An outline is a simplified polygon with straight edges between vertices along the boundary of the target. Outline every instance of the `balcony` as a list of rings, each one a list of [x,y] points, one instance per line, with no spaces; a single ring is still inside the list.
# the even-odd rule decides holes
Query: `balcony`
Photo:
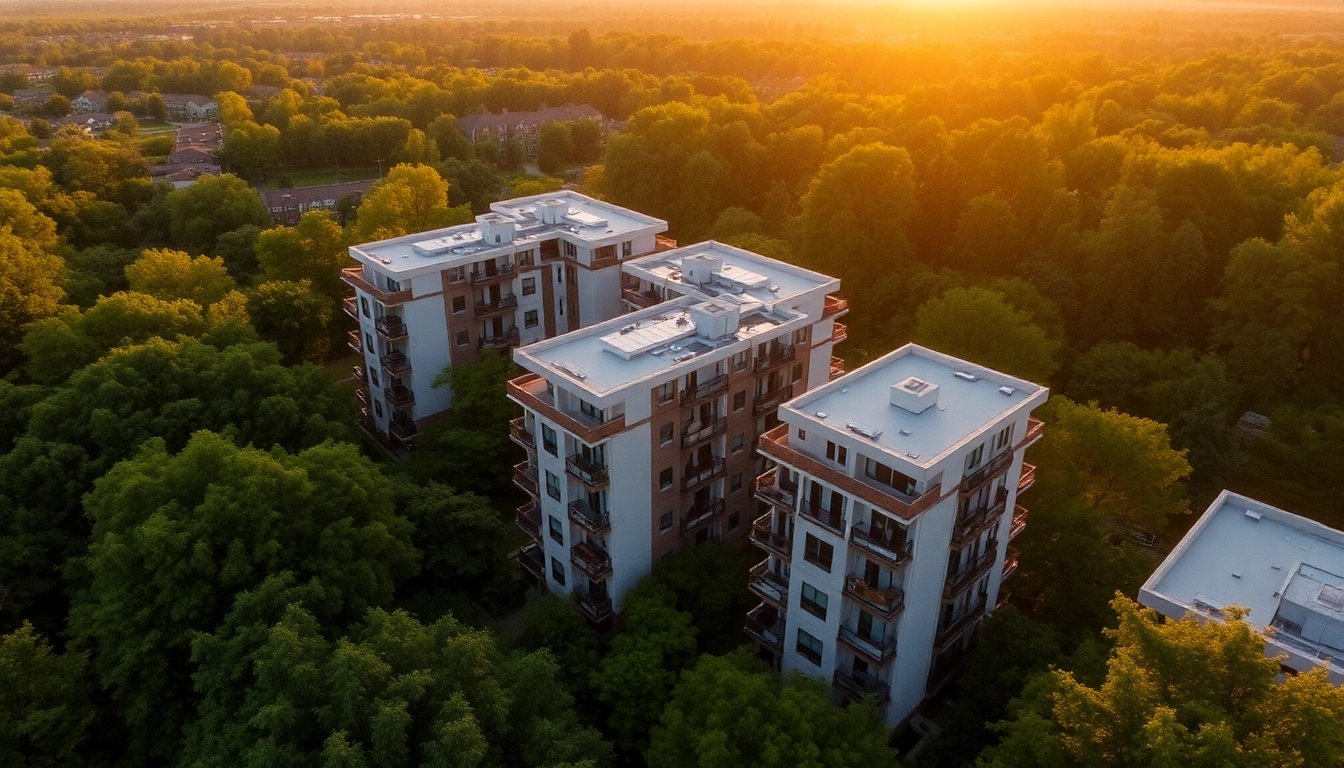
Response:
[[[538,472],[537,467],[532,465],[527,460],[514,465],[513,481],[519,488],[535,497],[539,497],[538,484]]]
[[[525,571],[541,584],[546,583],[545,572],[545,557],[542,547],[536,543],[519,548],[517,554],[518,561]]]
[[[526,431],[525,417],[521,416],[514,419],[509,422],[509,434],[511,439],[516,443],[522,447],[529,450],[535,450],[535,437]]]
[[[520,345],[518,328],[514,327],[498,335],[480,337],[478,341],[478,349],[503,349]]]
[[[882,667],[891,661],[896,655],[896,637],[894,633],[884,639],[879,640],[860,633],[842,624],[837,638],[839,642],[847,646],[877,666]]]
[[[754,364],[754,370],[758,373],[778,367],[796,359],[797,351],[795,346],[789,345],[779,347],[767,355],[756,357]]]
[[[949,576],[944,588],[944,597],[951,597],[977,581],[989,572],[996,558],[997,553],[995,549],[990,549],[964,566],[961,570],[954,574]]]
[[[847,340],[847,325],[839,322],[834,322],[831,340],[833,344],[840,343]]]
[[[753,405],[753,415],[760,415],[775,409],[784,402],[793,397],[793,385],[787,385],[770,391],[762,395],[758,395]]]
[[[850,544],[867,555],[882,561],[890,568],[898,568],[904,566],[913,557],[913,542],[898,536],[889,536],[881,529],[869,527],[866,531],[861,525],[856,525],[850,529]]]
[[[363,266],[353,266],[341,270],[341,280],[347,284],[369,295],[385,306],[400,305],[412,299],[412,292],[408,290],[389,292],[377,288],[363,278]]]
[[[414,406],[415,402],[414,392],[406,386],[400,385],[390,387],[386,389],[386,397],[389,404],[396,410],[404,411],[409,409]]]
[[[824,301],[822,316],[824,318],[834,317],[847,312],[849,308],[847,300],[841,298],[837,296],[827,295]]]
[[[1036,471],[1035,465],[1023,464],[1023,468],[1018,483],[1018,492],[1019,494],[1027,490],[1034,484]]]
[[[942,653],[963,635],[965,631],[974,626],[983,616],[987,601],[986,596],[982,596],[974,603],[958,618],[952,621],[937,631],[935,638],[935,653]]]
[[[408,335],[407,328],[399,315],[385,315],[375,320],[375,330],[382,339],[389,342],[394,342],[406,339]]]
[[[608,467],[604,462],[581,454],[576,454],[566,458],[566,473],[577,480],[590,489],[595,489],[606,485],[609,481]]]
[[[717,498],[692,507],[685,515],[681,528],[683,534],[689,534],[708,525],[715,519],[722,514],[725,505],[723,498]]]
[[[681,441],[682,448],[690,448],[698,443],[711,438],[725,431],[726,427],[726,417],[721,417],[706,425],[693,429],[699,422],[689,422],[684,426]]]
[[[878,706],[885,706],[890,700],[890,689],[887,683],[867,674],[856,672],[847,673],[838,670],[834,673],[833,682],[834,686],[849,700],[859,702],[870,696],[874,697]]]
[[[1007,551],[1003,568],[1001,579],[1006,579],[1014,575],[1017,570],[1019,562],[1020,552],[1014,548],[1010,547]]]
[[[471,285],[482,285],[507,280],[511,280],[515,273],[513,264],[507,264],[494,268],[489,268],[482,270],[475,270],[468,274]]]
[[[769,563],[768,559],[753,567],[750,572],[749,583],[750,590],[761,598],[781,611],[787,611],[788,591],[788,584],[783,578],[777,575],[769,569]]]
[[[832,356],[830,363],[830,370],[829,379],[834,380],[842,376],[846,373],[846,364],[842,357]]]
[[[842,537],[845,523],[843,512],[829,510],[822,508],[819,501],[815,499],[804,499],[799,507],[799,512],[810,521],[826,529],[836,535]]]
[[[360,332],[357,330],[352,330],[347,333],[347,345],[352,351],[363,354],[363,347]]]
[[[757,499],[769,505],[785,508],[791,511],[795,508],[798,488],[797,483],[787,479],[780,468],[774,468],[754,479],[754,494]]]
[[[964,495],[972,493],[995,476],[1004,471],[1011,465],[1014,453],[1010,451],[1005,451],[991,459],[988,463],[963,478],[960,484],[960,492]]]
[[[681,397],[681,405],[688,405],[717,395],[726,391],[728,383],[728,374],[721,374],[682,392]]]
[[[598,422],[584,415],[576,415],[564,412],[555,407],[553,395],[548,392],[545,379],[534,373],[529,373],[509,381],[506,386],[509,397],[524,407],[557,424],[587,444],[595,444],[625,430],[625,415],[616,416],[604,422]]]
[[[361,386],[356,388],[355,393],[356,398],[362,403],[368,404],[368,392],[366,388]]]
[[[518,303],[516,295],[512,294],[508,294],[493,302],[477,301],[474,306],[474,314],[476,318],[483,318],[501,314],[517,308]]]
[[[1023,440],[1014,446],[1014,451],[1028,447],[1039,441],[1043,434],[1044,423],[1036,418],[1028,418],[1028,428]]]
[[[705,484],[722,475],[725,470],[725,462],[723,458],[715,457],[707,463],[700,465],[687,466],[682,482],[682,492],[689,492]]]
[[[577,543],[571,549],[571,563],[592,581],[599,581],[611,575],[612,571],[611,560],[607,552],[599,546],[587,543]]]
[[[621,294],[623,302],[635,309],[644,309],[656,305],[664,300],[651,290],[641,292],[635,287],[624,287]]]
[[[846,578],[844,589],[845,594],[871,608],[884,619],[890,619],[901,613],[904,609],[904,593],[902,589],[895,587],[879,588],[871,585],[860,576],[852,574]]]
[[[351,376],[361,383],[365,380],[365,374],[364,367],[360,365],[354,365],[351,370]]]
[[[1001,589],[999,595],[996,605],[996,609],[1002,609],[1011,601],[1011,592],[1008,592]]]
[[[388,434],[395,441],[403,445],[410,445],[418,435],[418,428],[414,422],[405,422],[394,419],[389,423]]]
[[[1006,491],[1002,491],[991,505],[971,510],[959,516],[954,525],[952,544],[957,547],[964,545],[977,537],[986,529],[998,523],[999,519],[1006,507]]]
[[[1018,536],[1025,528],[1028,515],[1028,510],[1020,505],[1016,505],[1012,519],[1008,537],[1010,541]]]
[[[662,235],[655,235],[655,253],[672,250],[678,247],[676,240]]]
[[[747,613],[744,628],[747,635],[758,642],[773,649],[777,653],[782,653],[785,628],[785,621],[780,611],[772,605],[761,603]]]
[[[342,302],[344,312],[352,318],[358,320],[359,314],[355,296],[343,297]]]
[[[580,499],[570,503],[568,507],[568,516],[571,521],[591,534],[600,535],[610,530],[610,517],[607,512],[593,509],[586,500]]]
[[[395,351],[380,357],[380,365],[386,374],[393,377],[402,376],[410,373],[412,369],[410,362],[404,353],[399,351]]]
[[[537,543],[542,543],[541,514],[538,502],[535,499],[518,507],[516,511],[516,524]]]
[[[613,613],[613,608],[611,599],[608,595],[594,592],[576,591],[572,595],[580,611],[590,622],[597,624],[611,617]]]
[[[773,512],[768,512],[754,521],[748,538],[753,544],[787,562],[791,560],[792,542],[788,537],[773,530],[772,521]]]

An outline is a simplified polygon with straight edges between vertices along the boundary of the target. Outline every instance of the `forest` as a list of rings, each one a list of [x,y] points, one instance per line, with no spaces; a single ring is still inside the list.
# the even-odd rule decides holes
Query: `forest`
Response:
[[[516,17],[305,20],[315,9],[151,10],[118,18],[88,9],[0,16],[0,764],[19,766],[859,766],[1331,766],[1344,760],[1344,693],[1316,673],[1282,680],[1247,623],[1160,622],[1131,600],[1161,558],[1224,487],[1344,529],[1344,53],[1344,17],[1309,4],[1272,12],[1233,4],[1235,12],[1014,14],[996,9],[958,28],[941,14],[875,13],[860,35],[855,16],[804,9],[792,18],[736,7],[714,22],[622,9],[583,26],[532,6]],[[516,546],[507,356],[445,371],[460,405],[400,461],[361,431],[344,349],[347,246],[471,220],[495,201],[565,186],[665,219],[677,241],[720,240],[839,277],[849,311],[849,370],[911,340],[1050,386],[1046,436],[1029,454],[1039,469],[1011,602],[985,622],[959,683],[935,711],[942,730],[917,749],[884,729],[872,704],[836,706],[825,681],[776,675],[751,654],[742,626],[754,553],[707,543],[666,560],[628,598],[616,633],[597,635],[568,600],[529,591],[507,553]],[[206,94],[218,104],[222,171],[179,189],[150,178],[174,147],[162,94]],[[362,200],[275,226],[257,191],[359,168],[379,178]],[[523,111],[589,104],[604,120],[546,124],[534,145],[467,138],[458,122],[480,112]],[[103,90],[114,119],[100,132],[60,123],[85,91]],[[1137,545],[1132,529],[1154,533],[1158,551]]]

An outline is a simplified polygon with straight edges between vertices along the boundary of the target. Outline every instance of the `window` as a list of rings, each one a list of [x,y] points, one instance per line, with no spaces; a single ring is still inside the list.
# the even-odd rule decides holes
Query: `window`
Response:
[[[365,332],[365,351],[374,352],[375,350],[374,342],[372,336],[367,332]]]
[[[801,588],[800,606],[805,610],[823,620],[827,619],[828,599],[826,594],[818,590],[804,581]]]
[[[559,518],[552,515],[548,516],[549,524],[549,533],[552,539],[563,546],[564,542],[563,525]]]
[[[673,479],[673,469],[669,467],[661,471],[659,476],[660,490],[666,490],[672,487]]]
[[[793,341],[795,345],[801,345],[807,343],[808,329],[803,327],[802,329],[796,330],[793,335]]]
[[[551,557],[551,572],[553,580],[557,582],[560,586],[565,586],[565,571],[562,562],[557,558]]]
[[[555,272],[557,284],[563,284],[563,266],[557,265]],[[566,255],[573,249],[572,245],[566,243]]]
[[[558,300],[558,315],[563,317],[564,313],[564,299],[562,298]]]
[[[1010,424],[1002,430],[994,437],[992,451],[996,454],[1007,447],[1011,442],[1013,427],[1014,425]]]
[[[377,418],[382,418],[384,414],[383,413],[383,409],[380,401],[375,399],[374,402],[374,408],[375,414]]]
[[[750,350],[738,354],[733,359],[733,370],[740,370],[745,369],[750,359]]]
[[[843,446],[839,446],[833,442],[827,441],[826,458],[842,466],[847,466],[847,448]]]
[[[452,298],[452,310],[453,314],[460,314],[466,312],[466,301],[464,296],[457,296]]]
[[[544,449],[553,456],[558,456],[557,449],[557,435],[554,429],[547,425],[542,424],[543,445]]]
[[[369,368],[369,374],[372,386],[377,387],[381,386],[379,378],[378,370],[374,368]]]
[[[978,468],[982,462],[985,448],[984,444],[981,444],[968,454],[965,467],[967,474]]]
[[[802,441],[806,439],[806,432],[802,429],[798,429],[797,432],[799,441]]]
[[[864,475],[868,478],[908,495],[914,495],[915,480],[908,476],[868,457],[864,457]]]
[[[829,572],[831,568],[833,553],[833,546],[808,533],[805,538],[805,544],[804,559],[809,562]]]
[[[457,346],[466,346],[469,342],[469,331],[458,331],[456,335],[456,342]]]
[[[584,400],[580,400],[580,412],[599,423],[605,423],[605,415],[602,409]]]
[[[730,481],[730,492],[735,492],[740,490],[743,484],[742,479],[742,473],[738,473],[733,475]]]
[[[791,381],[796,382],[801,381],[803,377],[801,364],[795,364],[792,369],[792,374]]]
[[[534,253],[532,250],[526,250],[517,254],[516,259],[519,267],[529,267],[533,265]]]
[[[740,526],[740,512],[734,512],[728,516],[728,527],[730,531],[735,530]]]
[[[525,312],[524,319],[525,328],[532,328],[538,326],[539,323],[538,310],[529,310]]]
[[[659,439],[660,445],[667,445],[673,441],[674,437],[674,423],[670,422],[661,427],[659,433]]]
[[[659,531],[665,531],[671,528],[673,524],[673,510],[667,510],[660,516],[659,525]]]
[[[464,267],[459,266],[448,269],[448,279],[450,283],[461,282],[464,278]]]
[[[630,257],[633,252],[632,241],[626,241],[622,243],[622,257]]]
[[[662,384],[658,391],[658,403],[665,403],[675,398],[676,394],[676,380]]]
[[[389,293],[395,293],[402,290],[400,282],[389,278],[385,278],[387,289]]]
[[[566,258],[577,260],[578,254],[578,249],[572,242],[566,241],[562,241],[563,252]]]
[[[550,471],[545,471],[546,483],[546,491],[549,496],[557,501],[561,500],[561,495],[558,477]]]
[[[746,391],[745,390],[734,393],[733,402],[733,411],[742,410],[745,406],[746,398]]]
[[[799,654],[814,664],[820,666],[824,647],[821,641],[800,628],[798,631],[796,649]]]
[[[536,290],[536,277],[526,277],[522,279],[522,295],[526,296],[535,294]]]
[[[362,314],[366,317],[371,317],[370,306],[369,302],[367,297],[360,297],[360,302]]]
[[[745,441],[744,434],[740,433],[734,437],[731,446],[732,453],[737,453],[743,450]]]

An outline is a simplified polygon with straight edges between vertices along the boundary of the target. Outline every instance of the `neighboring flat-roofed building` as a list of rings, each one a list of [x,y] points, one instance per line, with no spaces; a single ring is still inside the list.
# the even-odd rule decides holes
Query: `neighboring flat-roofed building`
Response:
[[[1248,609],[1247,621],[1266,634],[1265,653],[1272,657],[1284,656],[1283,665],[1298,672],[1325,666],[1333,683],[1344,684],[1344,532],[1226,490],[1222,492],[1140,590],[1138,602],[1174,619],[1193,614],[1204,620],[1222,620],[1231,605]]]
[[[507,350],[617,316],[622,312],[620,265],[625,260],[670,246],[660,235],[668,228],[664,221],[570,191],[561,191],[495,203],[473,223],[353,246],[348,251],[358,265],[344,270],[343,278],[356,292],[345,301],[345,309],[361,326],[350,334],[348,344],[365,358],[354,374],[363,382],[358,392],[371,428],[397,445],[413,441],[424,418],[447,410],[453,404],[451,387],[433,388],[433,380],[449,366],[475,361],[481,349]]]
[[[1027,513],[1016,501],[1034,480],[1034,468],[1023,463],[1024,450],[1042,435],[1042,424],[1028,415],[1049,397],[1044,387],[910,344],[784,404],[778,411],[782,424],[761,436],[758,450],[775,465],[758,478],[753,489],[765,512],[752,523],[752,539],[767,557],[753,569],[750,587],[763,601],[748,614],[746,629],[778,669],[827,678],[839,695],[855,700],[874,694],[889,726],[902,722],[957,669],[980,620],[1008,597],[1001,584],[1017,569],[1017,554],[1008,544],[1024,527]]]
[[[776,424],[779,404],[832,377],[834,319],[845,305],[829,295],[840,287],[837,279],[718,243],[702,243],[635,259],[622,266],[628,280],[673,269],[680,276],[665,286],[678,297],[514,351],[515,361],[530,372],[510,382],[508,395],[525,409],[510,432],[528,451],[528,460],[516,467],[515,482],[533,497],[518,512],[518,523],[534,540],[519,552],[520,563],[550,591],[575,593],[586,616],[598,623],[620,610],[627,591],[651,572],[654,563],[687,545],[713,540],[747,540],[756,510],[751,484],[762,468],[754,447],[758,436]],[[610,296],[620,300],[619,283]]]

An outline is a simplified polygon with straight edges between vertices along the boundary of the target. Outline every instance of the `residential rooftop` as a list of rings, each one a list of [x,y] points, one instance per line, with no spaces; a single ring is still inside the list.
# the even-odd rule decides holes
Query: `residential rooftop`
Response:
[[[491,212],[478,217],[476,222],[352,246],[352,255],[362,255],[393,273],[412,271],[428,266],[443,268],[492,258],[492,253],[507,254],[562,233],[569,239],[586,243],[591,247],[610,244],[640,234],[664,232],[668,226],[664,221],[568,190],[492,203]],[[491,233],[501,235],[496,240]]]
[[[930,467],[946,454],[1031,399],[1042,402],[1047,388],[913,344],[908,344],[888,354],[784,404],[780,410],[794,416],[788,420],[799,425],[809,421],[835,429],[852,431],[916,466]]]
[[[1273,627],[1273,642],[1315,658],[1332,657],[1336,676],[1344,669],[1344,601],[1344,532],[1229,491],[1223,491],[1143,586],[1139,602],[1160,609],[1174,605],[1207,617],[1221,618],[1233,604],[1248,609],[1247,621],[1259,628]]]
[[[739,248],[713,241],[707,241],[646,256],[624,263],[622,269],[627,274],[658,284],[673,288],[676,292],[706,300],[725,294],[741,295],[762,303],[788,300],[813,289],[822,288],[829,292],[839,289],[839,280]]]

